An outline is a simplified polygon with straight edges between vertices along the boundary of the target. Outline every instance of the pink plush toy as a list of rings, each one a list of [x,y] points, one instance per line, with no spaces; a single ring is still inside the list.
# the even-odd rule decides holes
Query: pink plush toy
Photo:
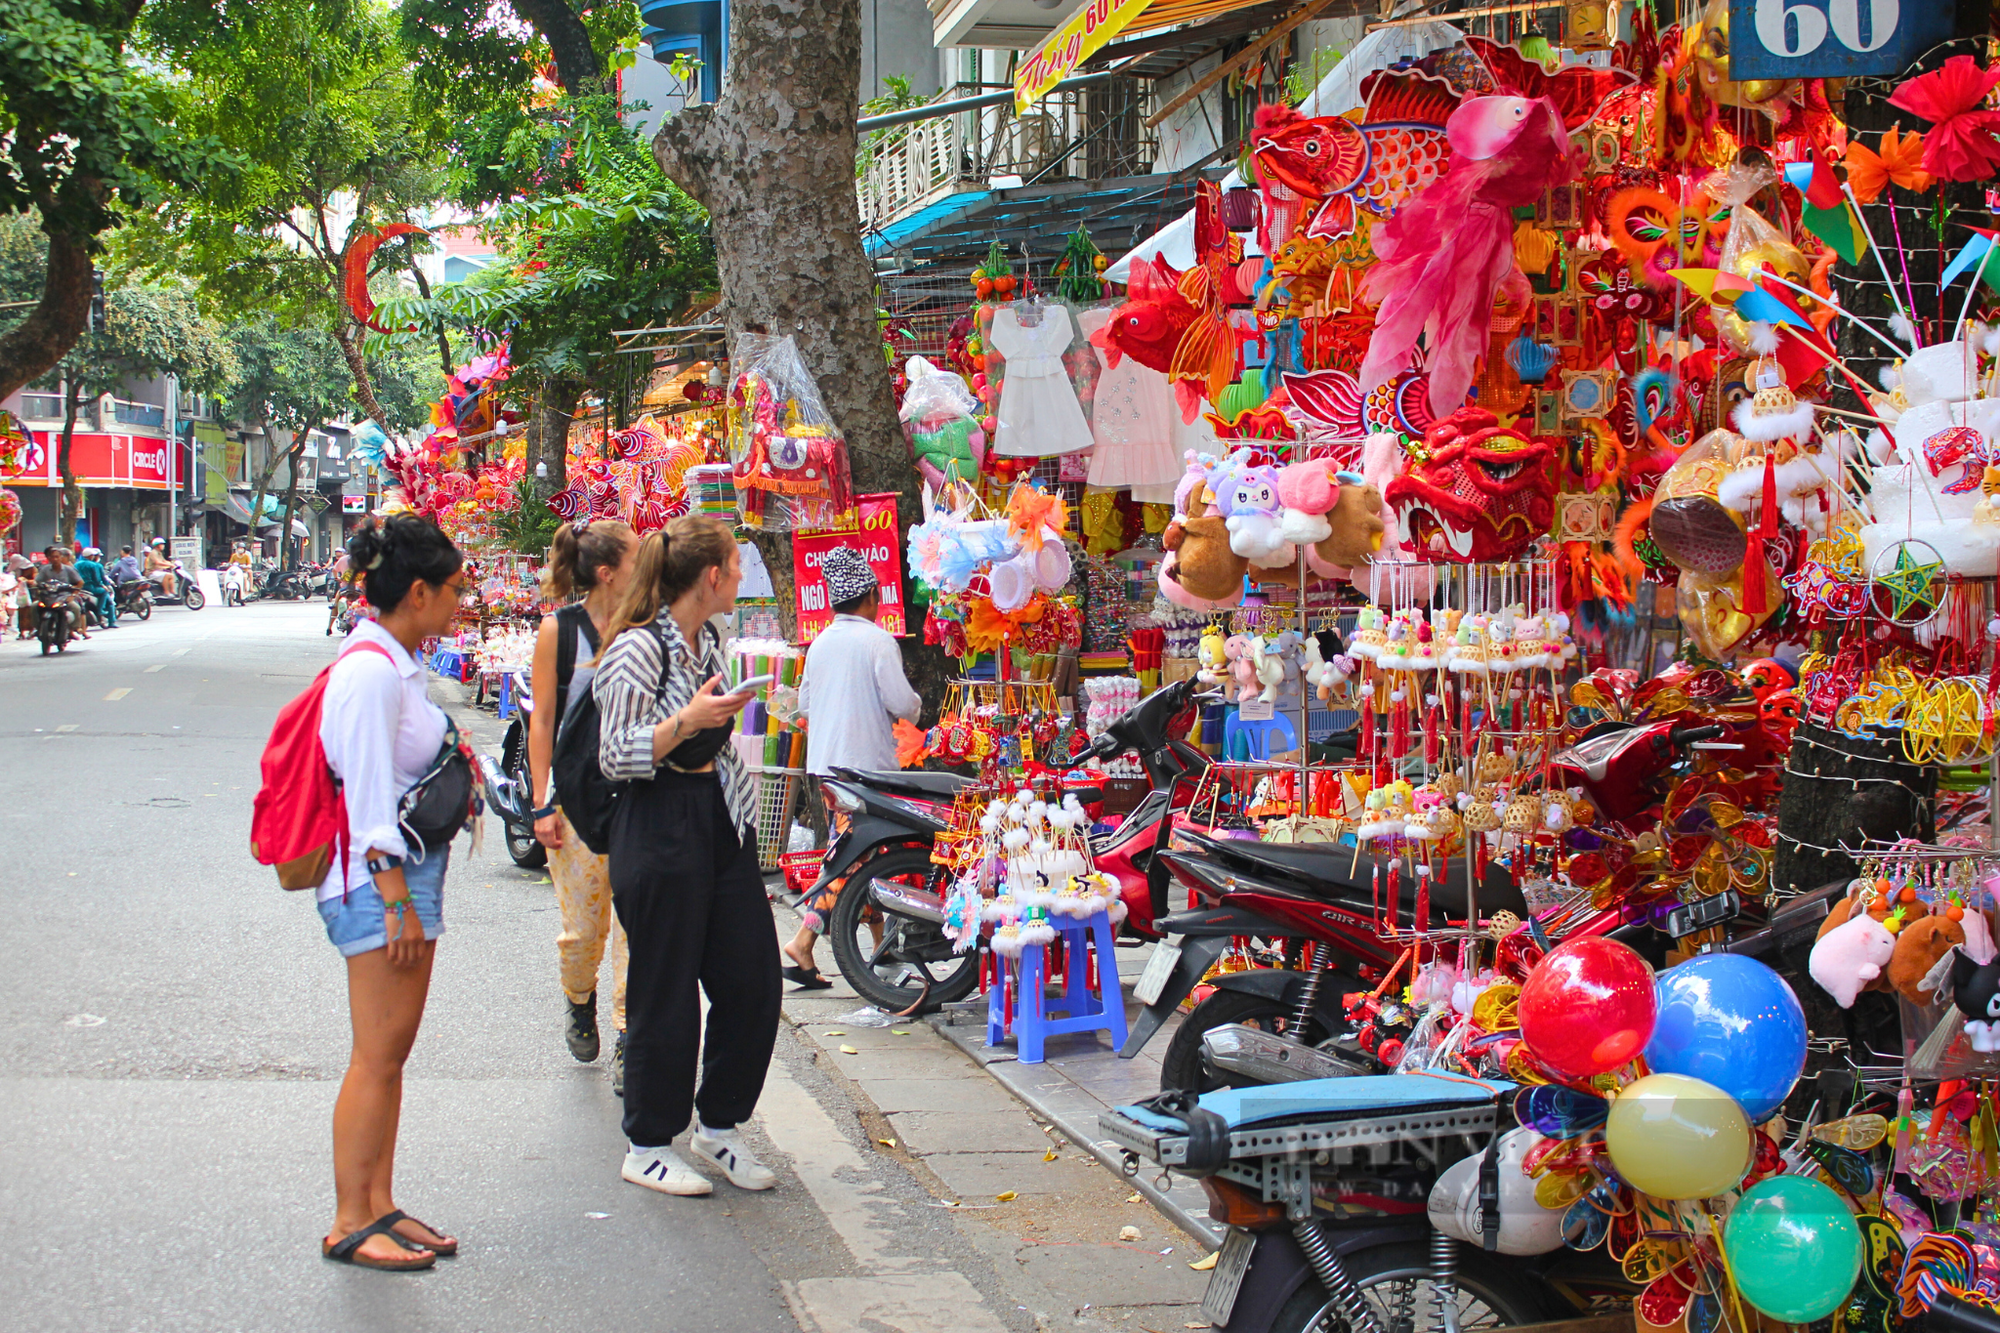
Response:
[[[1256,672],[1251,642],[1246,636],[1232,635],[1225,641],[1224,653],[1228,668],[1238,686],[1236,700],[1239,704],[1258,700],[1261,696],[1262,684]]]
[[[1809,956],[1809,974],[1843,1009],[1850,1008],[1865,985],[1879,976],[1894,952],[1895,936],[1864,910],[1857,910],[1849,919],[1819,938]]]
[[[1280,534],[1285,541],[1301,545],[1309,545],[1323,540],[1332,534],[1325,516],[1335,508],[1339,494],[1339,484],[1329,463],[1322,459],[1288,465],[1278,471],[1278,494],[1284,508],[1280,521]]]

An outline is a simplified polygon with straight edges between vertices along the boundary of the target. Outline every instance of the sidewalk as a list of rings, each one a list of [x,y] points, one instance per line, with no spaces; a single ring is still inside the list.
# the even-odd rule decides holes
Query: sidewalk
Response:
[[[816,992],[786,991],[785,1016],[821,1050],[820,1067],[850,1082],[877,1111],[866,1133],[884,1152],[897,1156],[980,1245],[999,1259],[1011,1259],[1025,1279],[1048,1292],[1049,1305],[1117,1327],[1170,1330],[1207,1325],[1198,1308],[1208,1272],[1189,1268],[1220,1243],[1206,1220],[1206,1199],[1196,1184],[1178,1179],[1162,1194],[1149,1173],[1127,1180],[1110,1145],[1098,1146],[1097,1117],[1102,1110],[1157,1092],[1163,1031],[1135,1061],[1120,1061],[1102,1038],[1069,1037],[1054,1043],[1044,1065],[1020,1065],[1010,1047],[986,1050],[983,1015],[941,1015],[874,1028],[841,1021],[867,1005],[840,978],[823,941],[816,960],[834,987]],[[1128,984],[1143,968],[1148,950],[1119,950],[1120,972]],[[781,903],[772,904],[782,935],[794,928],[797,917]]]

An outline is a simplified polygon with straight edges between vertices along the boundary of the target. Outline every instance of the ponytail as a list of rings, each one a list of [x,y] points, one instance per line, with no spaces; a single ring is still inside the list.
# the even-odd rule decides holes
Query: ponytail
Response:
[[[634,536],[630,525],[618,520],[583,520],[559,526],[551,545],[548,563],[541,582],[541,594],[545,601],[564,601],[577,592],[587,592],[596,586],[600,567],[616,567],[622,563],[626,543]]]
[[[633,576],[606,630],[603,642],[605,650],[628,627],[652,623],[662,610],[682,595],[710,568],[726,566],[737,545],[729,527],[719,519],[701,515],[684,515],[644,538],[639,547]]]

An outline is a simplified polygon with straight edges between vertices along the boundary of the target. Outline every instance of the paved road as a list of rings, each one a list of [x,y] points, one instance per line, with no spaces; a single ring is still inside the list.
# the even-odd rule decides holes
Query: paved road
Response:
[[[560,1042],[553,896],[540,874],[515,871],[491,835],[483,859],[457,844],[429,1013],[408,1072],[398,1202],[465,1239],[465,1254],[417,1277],[363,1273],[320,1261],[316,1247],[332,1213],[328,1118],[347,1052],[344,974],[306,894],[284,894],[246,852],[257,757],[275,711],[331,657],[322,606],[167,609],[43,660],[30,642],[0,644],[0,799],[8,813],[0,862],[0,950],[0,1296],[7,1326],[42,1330],[447,1329],[985,1330],[1036,1326],[994,1267],[891,1160],[875,1155],[848,1094],[788,1028],[755,1136],[784,1177],[773,1193],[674,1201],[619,1182],[618,1107],[599,1068],[576,1065]],[[459,709],[476,734],[493,735],[485,716]]]

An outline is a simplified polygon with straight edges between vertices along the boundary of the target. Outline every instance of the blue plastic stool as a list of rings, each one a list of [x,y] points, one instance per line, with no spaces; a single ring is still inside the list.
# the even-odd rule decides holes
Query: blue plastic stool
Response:
[[[1060,995],[1046,997],[1047,962],[1045,945],[1026,945],[1019,960],[1016,1011],[1012,1025],[1019,1063],[1043,1063],[1046,1036],[1101,1030],[1110,1034],[1113,1049],[1121,1048],[1127,1036],[1123,994],[1119,984],[1113,930],[1107,912],[1100,911],[1087,918],[1051,918],[1065,946],[1067,965],[1064,989]],[[1007,1038],[1004,973],[989,991],[987,1046],[998,1046]],[[1099,990],[1094,992],[1088,988],[1086,953],[1094,940],[1097,955]],[[1057,1010],[1069,1015],[1060,1019],[1048,1017]]]
[[[1272,753],[1282,753],[1298,748],[1298,737],[1290,718],[1281,712],[1266,720],[1245,720],[1233,712],[1225,722],[1223,754],[1227,760],[1266,761]],[[1283,742],[1274,745],[1274,740]]]
[[[508,720],[515,710],[512,672],[502,672],[497,699],[497,716],[499,720]]]

